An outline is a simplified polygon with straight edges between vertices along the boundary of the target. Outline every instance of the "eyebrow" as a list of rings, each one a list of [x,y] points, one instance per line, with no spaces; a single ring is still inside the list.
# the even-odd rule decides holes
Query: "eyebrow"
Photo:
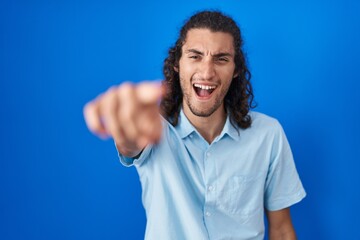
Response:
[[[216,57],[223,57],[227,56],[231,57],[234,55],[228,52],[220,52],[211,56]],[[197,54],[203,56],[204,54],[204,53],[196,49],[188,49],[184,51],[186,52],[184,53],[192,53]]]

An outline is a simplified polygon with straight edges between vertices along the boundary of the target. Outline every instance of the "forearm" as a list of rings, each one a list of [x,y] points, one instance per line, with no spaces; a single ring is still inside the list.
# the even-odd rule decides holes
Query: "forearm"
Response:
[[[295,240],[297,239],[296,236],[294,229],[292,227],[287,229],[275,230],[269,229],[269,239],[272,240]]]
[[[280,210],[276,211],[267,211],[267,215],[269,224],[269,239],[272,240],[297,240],[295,232],[291,219],[290,212],[290,208]]]

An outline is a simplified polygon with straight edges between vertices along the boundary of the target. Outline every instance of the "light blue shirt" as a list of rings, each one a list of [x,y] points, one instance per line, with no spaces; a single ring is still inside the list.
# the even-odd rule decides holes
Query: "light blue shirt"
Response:
[[[188,120],[185,115],[181,112],[178,126],[174,127],[164,119],[163,124],[163,135],[159,144],[146,147],[139,158],[134,160],[120,155],[121,162],[126,166],[134,165],[138,172],[142,187],[142,201],[146,211],[147,221],[145,239],[163,240],[242,239],[264,239],[264,207],[270,211],[279,210],[290,206],[300,201],[306,195],[295,167],[291,150],[282,128],[278,121],[263,114],[251,111],[252,123],[250,128],[243,130],[234,128],[228,118],[220,135],[210,144],[201,136]]]

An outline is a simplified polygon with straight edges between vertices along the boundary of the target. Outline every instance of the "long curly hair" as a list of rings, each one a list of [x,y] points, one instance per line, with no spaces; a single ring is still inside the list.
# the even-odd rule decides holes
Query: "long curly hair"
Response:
[[[175,127],[178,123],[178,119],[183,99],[183,94],[180,85],[179,73],[174,68],[179,68],[179,63],[182,53],[182,47],[186,40],[187,32],[191,29],[208,29],[214,32],[222,32],[231,34],[234,40],[234,44],[235,54],[234,58],[235,64],[235,71],[239,75],[233,79],[224,100],[225,109],[229,112],[231,124],[235,127],[245,129],[251,126],[251,118],[248,111],[256,106],[253,105],[254,96],[252,86],[250,82],[251,74],[246,63],[246,57],[242,49],[243,45],[243,41],[240,30],[235,21],[231,18],[218,11],[203,11],[195,14],[184,24],[180,31],[180,35],[174,46],[169,49],[167,58],[164,60],[163,73],[165,78],[162,83],[166,90],[160,105],[162,113],[167,120]]]

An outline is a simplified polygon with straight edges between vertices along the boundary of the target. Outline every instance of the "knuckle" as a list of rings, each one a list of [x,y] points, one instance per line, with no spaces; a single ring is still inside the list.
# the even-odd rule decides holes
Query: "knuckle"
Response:
[[[102,102],[106,104],[108,104],[112,102],[114,98],[115,94],[114,90],[108,90],[104,96],[103,95],[103,99]]]
[[[119,92],[123,92],[124,93],[132,91],[134,87],[132,83],[130,82],[126,82],[122,83],[118,89]]]

